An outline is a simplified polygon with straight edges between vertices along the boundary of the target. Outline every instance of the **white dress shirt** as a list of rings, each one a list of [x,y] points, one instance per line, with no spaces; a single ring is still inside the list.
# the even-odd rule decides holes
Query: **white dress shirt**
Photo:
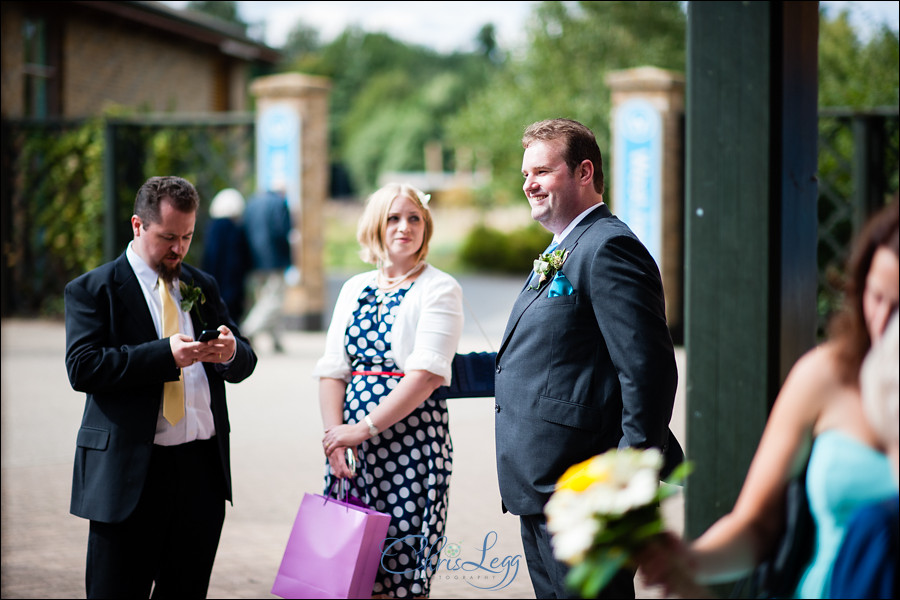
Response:
[[[183,368],[185,399],[185,415],[177,424],[171,425],[162,415],[162,388],[154,444],[169,446],[181,444],[196,440],[210,439],[215,434],[208,380],[202,363],[197,363]],[[137,254],[129,243],[126,252],[126,256],[138,279],[159,337],[163,339],[161,309],[161,301],[157,287],[158,277],[156,270],[151,267]],[[192,322],[189,314],[180,308],[181,294],[179,287],[171,281],[169,289],[178,307],[180,332],[195,338]]]
[[[591,212],[604,204],[603,201],[588,208],[571,221],[567,227],[561,232],[559,236],[554,235],[552,241],[558,243],[565,239],[566,236]]]

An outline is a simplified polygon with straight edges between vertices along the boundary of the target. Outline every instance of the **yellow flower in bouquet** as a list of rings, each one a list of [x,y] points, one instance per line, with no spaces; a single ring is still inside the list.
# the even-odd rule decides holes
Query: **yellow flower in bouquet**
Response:
[[[612,450],[570,467],[559,480],[555,491],[544,508],[555,557],[571,567],[566,579],[568,586],[586,598],[593,598],[649,539],[663,531],[664,526],[659,503],[674,492],[673,487],[659,486],[659,473],[664,459],[658,449],[641,450],[628,448],[620,450]],[[668,481],[678,481],[687,473],[687,464],[682,464]]]

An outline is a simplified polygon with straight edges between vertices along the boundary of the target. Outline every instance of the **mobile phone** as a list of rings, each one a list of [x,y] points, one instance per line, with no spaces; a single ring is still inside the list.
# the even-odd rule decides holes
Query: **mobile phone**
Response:
[[[217,329],[204,329],[201,333],[197,341],[204,342],[208,342],[218,338],[220,333]]]

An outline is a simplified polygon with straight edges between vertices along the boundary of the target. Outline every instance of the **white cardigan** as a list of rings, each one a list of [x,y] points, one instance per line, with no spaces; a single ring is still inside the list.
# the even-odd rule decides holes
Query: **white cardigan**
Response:
[[[395,362],[402,371],[425,370],[443,377],[443,386],[451,383],[451,364],[457,349],[463,326],[462,290],[457,281],[450,275],[430,265],[426,267],[408,291],[399,306],[392,329],[392,348]],[[367,284],[376,282],[377,271],[371,271],[353,276],[342,286],[327,333],[324,354],[318,361],[313,371],[313,377],[341,379],[349,383],[351,376],[350,360],[344,345],[345,331],[358,304],[358,298]]]

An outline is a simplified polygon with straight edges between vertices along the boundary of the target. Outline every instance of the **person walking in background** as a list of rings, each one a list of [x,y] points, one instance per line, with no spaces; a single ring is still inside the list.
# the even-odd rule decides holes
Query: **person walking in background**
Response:
[[[669,425],[678,383],[673,343],[666,322],[663,289],[658,267],[638,238],[603,203],[602,157],[593,133],[585,126],[569,119],[554,119],[530,125],[523,134],[523,188],[534,220],[552,233],[556,259],[547,260],[542,274],[534,273],[515,302],[496,358],[496,458],[503,510],[520,516],[523,546],[536,598],[570,597],[565,585],[566,565],[554,558],[543,509],[558,479],[568,467],[610,449],[628,447],[669,449]],[[611,597],[634,597],[633,572],[622,570],[603,592]],[[523,257],[524,265],[534,257]]]
[[[230,317],[213,277],[184,263],[193,235],[200,200],[192,184],[179,177],[150,177],[138,191],[131,220],[133,239],[120,257],[73,280],[65,287],[66,367],[72,388],[87,395],[82,422],[77,436],[70,512],[90,520],[86,575],[87,598],[136,597],[188,597],[205,597],[224,519],[226,502],[232,495],[225,382],[238,383],[252,374],[258,359]],[[208,342],[195,341],[204,327],[217,328],[218,337]]]
[[[292,263],[290,236],[292,228],[291,215],[284,192],[278,190],[260,193],[250,198],[244,213],[244,227],[253,259],[253,268],[250,275],[250,285],[254,298],[253,304],[242,324],[242,332],[253,341],[261,332],[271,337],[274,351],[283,352],[281,330],[284,298],[287,286],[285,276]]]
[[[342,286],[327,334],[325,352],[313,371],[319,382],[319,398],[325,432],[323,446],[327,460],[325,488],[327,494],[335,478],[351,478],[344,451],[349,448],[357,453],[359,469],[354,481],[357,490],[364,491],[369,505],[392,516],[388,536],[393,542],[385,548],[373,594],[391,597],[428,597],[438,555],[429,553],[444,533],[452,462],[452,450],[446,401],[430,398],[438,386],[450,384],[452,363],[463,328],[462,291],[455,278],[426,263],[434,223],[424,194],[410,185],[390,184],[370,195],[359,223],[357,237],[361,245],[363,261],[377,265],[377,269],[354,276]]]
[[[896,496],[897,489],[887,457],[881,451],[881,441],[865,417],[860,389],[860,367],[873,342],[881,338],[891,314],[897,308],[900,289],[900,209],[896,200],[876,214],[862,230],[851,254],[842,309],[829,324],[829,339],[801,356],[789,373],[774,404],[735,506],[693,542],[686,543],[669,533],[645,550],[639,562],[648,585],[659,584],[679,595],[696,584],[732,582],[751,573],[757,565],[770,556],[785,531],[786,491],[789,481],[806,467],[806,490],[815,526],[815,547],[812,559],[801,575],[794,598],[828,598],[834,562],[854,508]]]
[[[218,284],[222,298],[228,308],[231,318],[237,323],[244,317],[247,277],[252,268],[252,258],[242,221],[245,204],[244,198],[238,190],[231,188],[222,189],[214,198],[209,209],[210,220],[207,227],[201,268],[215,278]]]

